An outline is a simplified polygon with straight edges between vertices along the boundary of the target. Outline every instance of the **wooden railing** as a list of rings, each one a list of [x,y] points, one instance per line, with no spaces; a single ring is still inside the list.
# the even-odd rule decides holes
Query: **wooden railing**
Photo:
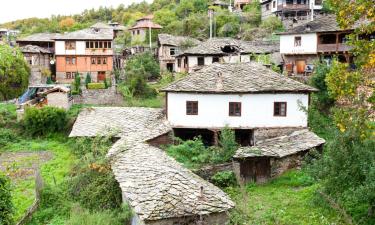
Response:
[[[292,10],[309,10],[309,5],[307,4],[284,4],[282,5],[278,5],[277,10],[289,10],[287,9]]]
[[[333,44],[318,44],[317,50],[319,51],[317,52],[346,52],[350,50],[351,48],[351,47],[345,44],[341,43],[335,43]]]

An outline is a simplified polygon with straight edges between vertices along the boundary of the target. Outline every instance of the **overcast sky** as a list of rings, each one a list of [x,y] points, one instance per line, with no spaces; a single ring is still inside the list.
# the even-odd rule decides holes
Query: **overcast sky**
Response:
[[[101,6],[111,6],[116,7],[121,4],[128,5],[134,2],[140,2],[143,0],[0,0],[0,23],[2,23],[25,18],[34,17],[45,18],[55,14],[66,15],[76,14],[81,12],[86,9],[97,8]],[[150,2],[153,0],[145,0]]]

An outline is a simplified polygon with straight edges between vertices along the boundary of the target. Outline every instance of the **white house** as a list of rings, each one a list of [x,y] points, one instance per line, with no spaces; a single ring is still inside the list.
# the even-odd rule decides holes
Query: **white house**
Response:
[[[176,57],[176,72],[190,72],[202,68],[203,66],[210,65],[216,62],[225,63],[231,63],[250,62],[256,54],[270,54],[276,58],[279,51],[279,47],[277,43],[270,42],[256,41],[251,42],[228,38],[212,38],[194,47],[187,49],[177,56]],[[277,64],[280,62],[273,62]]]
[[[257,63],[250,62],[248,63],[229,63],[223,64],[215,63],[189,75],[185,78],[174,83],[163,89],[166,93],[166,110],[167,118],[178,137],[179,132],[183,134],[192,130],[197,134],[201,130],[217,131],[227,126],[237,131],[236,135],[241,143],[253,142],[254,129],[307,128],[307,115],[305,111],[308,107],[309,101],[309,94],[315,89],[279,74]]]
[[[350,47],[345,44],[346,40],[346,36],[352,32],[352,29],[344,30],[339,27],[336,21],[336,17],[333,15],[329,15],[320,17],[303,25],[297,26],[291,29],[286,32],[280,33],[280,52],[283,58],[286,72],[287,70],[290,75],[303,75],[311,73],[313,68],[314,63],[320,59],[330,61],[333,55],[337,56],[340,61],[349,62],[349,64],[352,60],[349,53]]]

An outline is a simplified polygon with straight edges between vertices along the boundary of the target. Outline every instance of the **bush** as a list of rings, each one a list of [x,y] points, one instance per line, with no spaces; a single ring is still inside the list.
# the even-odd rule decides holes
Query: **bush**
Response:
[[[160,67],[159,65],[153,56],[150,52],[145,52],[145,53],[133,56],[127,63],[126,66],[125,70],[128,74],[129,71],[143,71],[143,73],[141,74],[137,74],[137,76],[142,76],[144,75],[146,79],[156,79],[160,77]]]
[[[130,80],[129,88],[132,93],[134,97],[147,98],[151,98],[156,96],[157,94],[156,90],[148,85],[144,77],[140,76],[137,76]]]
[[[85,80],[85,85],[87,89],[88,85],[89,84],[92,82],[91,75],[92,74],[88,73],[87,72]]]
[[[217,173],[213,176],[211,178],[212,183],[217,186],[223,188],[224,188],[237,185],[237,183],[235,175],[232,171],[223,171]]]
[[[23,126],[27,133],[33,136],[44,135],[51,133],[64,131],[66,127],[68,119],[67,118],[67,114],[65,110],[60,108],[45,106],[47,107],[40,108],[30,107],[26,109],[23,121]]]
[[[4,147],[5,146],[9,143],[16,142],[18,140],[18,136],[13,130],[4,128],[0,128],[0,148]]]
[[[319,109],[324,109],[326,110],[332,106],[334,102],[334,99],[329,95],[328,90],[325,79],[327,75],[330,71],[330,67],[325,63],[319,63],[315,65],[315,69],[313,74],[310,79],[310,84],[319,90],[319,92],[313,94],[317,97],[317,105]]]
[[[219,140],[219,148],[215,148],[213,152],[212,161],[216,163],[221,163],[230,161],[238,148],[238,145],[235,139],[235,135],[234,131],[227,127],[225,127],[225,128],[221,130]]]
[[[105,84],[103,83],[90,83],[87,85],[87,89],[106,89]]]
[[[10,182],[9,178],[8,178],[0,173],[0,224],[3,225],[12,225],[13,223],[13,214],[14,210],[12,201],[11,200],[11,193]]]

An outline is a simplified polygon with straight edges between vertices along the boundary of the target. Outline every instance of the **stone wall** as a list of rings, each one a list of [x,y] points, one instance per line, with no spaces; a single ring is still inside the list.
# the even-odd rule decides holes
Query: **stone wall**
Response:
[[[91,90],[84,88],[82,90],[82,94],[80,95],[73,96],[74,105],[75,104],[86,104],[101,105],[122,106],[123,104],[123,98],[121,94],[117,92],[116,88],[117,87],[113,86],[111,88],[105,89]]]
[[[295,131],[305,129],[307,128],[301,127],[290,127],[288,128],[259,128],[255,130],[254,131],[254,135],[255,143],[266,139],[273,138],[281,136],[288,135]]]
[[[176,218],[172,218],[155,221],[145,221],[144,224],[147,225],[223,225],[228,224],[229,217],[226,211],[221,213],[217,213],[205,215],[202,215],[201,218],[198,216],[188,216]]]
[[[206,166],[195,171],[192,171],[201,177],[206,180],[210,180],[210,178],[214,175],[219,172],[228,171],[233,171],[233,165],[230,161],[230,163],[227,163],[215,165]]]

